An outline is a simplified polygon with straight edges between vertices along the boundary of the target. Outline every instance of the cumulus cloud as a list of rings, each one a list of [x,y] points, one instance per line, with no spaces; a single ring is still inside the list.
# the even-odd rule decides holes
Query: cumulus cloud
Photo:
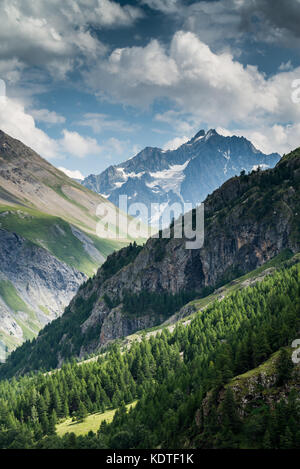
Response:
[[[81,158],[99,153],[101,149],[96,140],[88,137],[81,136],[79,133],[70,131],[66,129],[63,130],[63,138],[57,140],[49,137],[46,133],[37,127],[32,113],[27,112],[22,103],[15,99],[6,97],[1,99],[0,104],[0,129],[14,138],[21,140],[25,144],[34,150],[44,158],[51,160],[54,159],[64,158],[66,154]],[[53,121],[60,116],[42,111],[43,117]]]
[[[241,26],[242,20],[242,8],[243,2],[235,0],[223,0],[221,1],[202,1],[193,3],[187,8],[182,8],[181,13],[183,20],[183,29],[196,33],[202,40],[209,45],[223,49],[226,41],[230,41],[236,42],[240,40],[242,35],[242,30]]]
[[[44,122],[50,124],[61,124],[65,122],[66,121],[65,117],[62,116],[58,114],[54,111],[50,111],[46,109],[34,109],[30,111],[30,113],[34,118],[36,120],[40,122]]]
[[[230,130],[222,128],[217,128],[218,133],[225,136],[233,136],[231,135],[243,136],[247,138],[253,143],[255,147],[267,154],[277,152],[282,155],[282,154],[287,153],[299,147],[300,137],[300,124],[295,124],[283,125],[277,124],[270,126],[262,126],[258,129],[250,128],[246,128]]]
[[[257,42],[279,43],[296,49],[299,45],[300,31],[299,27],[300,19],[300,0],[246,0],[219,0],[195,1],[187,3],[179,0],[142,0],[142,3],[147,5],[154,10],[158,10],[165,14],[176,15],[181,21],[182,29],[197,33],[202,40],[211,46],[224,47],[224,43],[229,40],[235,44],[243,40],[244,33],[251,34],[251,40]]]
[[[189,141],[189,138],[185,136],[183,137],[176,137],[173,139],[167,142],[166,143],[163,147],[164,150],[175,150],[188,141]]]
[[[182,6],[182,4],[181,0],[141,0],[142,4],[146,5],[152,9],[161,11],[161,12],[170,14],[171,13],[177,13],[181,10]]]
[[[102,77],[101,85],[116,101],[137,106],[148,106],[156,99],[164,97],[173,102],[173,116],[157,115],[157,120],[175,117],[181,113],[190,114],[195,122],[203,123],[209,127],[232,127],[236,121],[246,128],[272,127],[277,124],[300,121],[300,106],[293,103],[291,98],[293,81],[300,76],[300,67],[289,71],[280,70],[273,76],[267,77],[254,66],[244,66],[228,52],[215,53],[193,33],[179,31],[174,36],[168,49],[157,41],[151,41],[144,47],[129,47],[113,51],[106,62],[102,63],[88,78],[89,83],[97,87],[99,73]]]
[[[42,0],[29,1],[25,0],[3,0],[0,4],[1,27],[0,32],[0,59],[7,62],[13,59],[23,66],[34,66],[43,67],[52,73],[55,78],[63,78],[73,68],[76,63],[81,63],[83,59],[88,62],[102,56],[107,49],[97,37],[91,32],[92,28],[111,28],[119,26],[130,26],[143,15],[139,8],[128,5],[121,6],[118,2],[110,0],[63,0],[53,0],[46,2]],[[16,73],[17,65],[11,62],[10,73]]]
[[[65,152],[69,153],[74,156],[81,158],[83,158],[89,155],[95,155],[101,152],[101,148],[95,139],[88,137],[83,137],[78,133],[74,131],[69,131],[65,128],[63,131],[63,137],[60,141],[60,143]]]
[[[5,102],[2,102],[0,108],[0,129],[7,133],[14,138],[21,140],[25,144],[30,147],[42,156],[49,159],[53,158],[57,158],[61,156],[59,146],[57,142],[49,137],[47,134],[40,129],[36,127],[34,119],[31,115],[26,112],[23,105],[18,101],[6,98]]]
[[[59,170],[63,172],[69,177],[73,179],[82,180],[85,178],[79,170],[70,170],[63,167],[58,167]]]

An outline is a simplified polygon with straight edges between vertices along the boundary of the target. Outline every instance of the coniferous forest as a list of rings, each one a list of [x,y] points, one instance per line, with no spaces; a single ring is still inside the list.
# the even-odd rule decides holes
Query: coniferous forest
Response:
[[[72,361],[63,365],[61,369],[48,373],[39,373],[0,381],[0,444],[2,448],[155,448],[179,448],[185,445],[198,448],[300,448],[300,434],[298,426],[300,411],[298,396],[300,383],[299,367],[291,361],[291,345],[299,330],[300,293],[299,288],[300,264],[296,263],[279,269],[254,285],[232,294],[221,301],[216,301],[186,325],[177,325],[173,332],[166,329],[154,336],[133,343],[129,349],[121,349],[116,343],[95,360],[80,364]],[[112,423],[103,422],[97,433],[90,432],[85,436],[76,436],[71,432],[60,438],[56,433],[56,423],[70,416],[77,422],[94,412],[103,412],[112,408],[117,409]],[[241,402],[235,376],[246,376],[252,373],[258,396],[245,404]],[[268,392],[263,385],[260,374],[254,374],[261,367],[271,367],[275,380]],[[127,412],[126,405],[135,401],[137,405]]]
[[[300,450],[300,0],[0,0],[0,448],[4,455],[39,455],[57,459],[55,449],[77,458],[81,450],[101,450],[95,454],[98,465],[119,464],[140,469],[151,464],[203,464],[203,457],[229,454],[231,465],[241,455],[242,466],[262,450],[274,450],[276,460],[281,450]],[[85,451],[83,464],[87,464],[89,453]]]

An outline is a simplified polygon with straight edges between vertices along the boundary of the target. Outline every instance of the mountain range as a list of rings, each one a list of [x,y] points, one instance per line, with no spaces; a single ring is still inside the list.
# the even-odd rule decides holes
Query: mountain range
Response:
[[[248,172],[259,166],[265,169],[273,167],[280,160],[280,155],[276,153],[267,155],[256,149],[250,141],[243,137],[226,137],[218,134],[216,130],[212,129],[206,132],[201,129],[192,139],[175,150],[163,150],[159,148],[147,147],[131,159],[118,165],[109,167],[99,175],[90,175],[81,182],[84,186],[100,194],[119,207],[119,196],[126,194],[128,198],[128,203],[144,203],[148,209],[148,214],[142,221],[152,224],[156,224],[168,205],[178,202],[184,211],[183,203],[190,203],[194,207],[205,200],[205,198],[227,180],[243,171]],[[157,204],[161,207],[151,210],[151,204]]]
[[[21,142],[0,131],[0,349],[10,351],[25,340],[33,338],[44,325],[61,314],[87,276],[94,274],[110,253],[128,243],[127,234],[119,235],[124,239],[102,239],[96,236],[96,226],[99,220],[96,216],[96,211],[99,204],[105,204],[106,207],[114,208],[110,202],[69,178]]]
[[[276,167],[265,171],[257,170],[231,178],[205,199],[205,240],[202,249],[186,249],[186,239],[173,238],[150,238],[144,246],[131,245],[108,257],[95,276],[83,284],[63,315],[41,331],[36,339],[14,351],[0,371],[7,376],[32,370],[56,368],[72,357],[81,357],[98,351],[115,339],[124,337],[136,331],[160,324],[194,298],[204,297],[223,285],[264,264],[283,252],[294,254],[299,252],[300,226],[299,198],[300,170],[300,149],[280,159]]]

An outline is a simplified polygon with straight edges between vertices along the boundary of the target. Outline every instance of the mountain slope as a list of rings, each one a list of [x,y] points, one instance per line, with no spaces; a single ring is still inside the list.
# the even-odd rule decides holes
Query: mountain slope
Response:
[[[96,226],[99,220],[96,216],[96,209],[100,203],[110,204],[106,199],[96,194],[70,178],[43,159],[39,155],[19,141],[12,138],[0,131],[0,205],[10,205],[31,208],[52,216],[59,217],[75,226],[85,233],[96,234]],[[127,233],[120,233],[120,238],[127,239]]]
[[[0,291],[1,322],[0,327],[0,347],[10,351],[26,339],[31,338],[48,322],[60,315],[87,275],[92,275],[105,260],[106,256],[128,243],[126,233],[120,235],[124,239],[101,239],[96,236],[96,226],[99,221],[96,215],[97,206],[103,203],[107,206],[113,206],[108,201],[75,182],[59,171],[29,148],[0,131],[0,259],[0,276],[2,284]],[[14,291],[13,297],[18,298],[17,306],[12,308],[8,293]],[[20,260],[15,254],[20,253]],[[31,321],[28,316],[30,310]],[[110,227],[114,229],[113,222]]]
[[[86,277],[83,273],[77,271],[65,263],[61,262],[46,250],[20,236],[5,230],[0,229],[0,328],[0,359],[5,357],[6,351],[10,351],[24,341],[35,337],[41,328],[61,314],[64,308],[71,300]]]
[[[130,348],[115,345],[98,359],[79,364],[73,361],[54,373],[39,374],[0,382],[0,448],[28,447],[51,448],[96,448],[100,449],[153,448],[237,447],[241,448],[264,447],[300,447],[298,423],[300,417],[299,406],[299,366],[291,362],[290,347],[299,329],[299,254],[283,264],[260,282],[236,292],[198,312],[189,324],[178,325],[175,330],[135,341]],[[54,431],[57,420],[69,417],[83,421],[87,433],[92,420],[105,418],[107,409],[118,409],[111,424],[102,424],[98,431],[76,439],[75,435],[57,436]],[[137,398],[137,403],[130,412],[126,412],[126,404],[135,403]],[[97,427],[89,428],[95,432]],[[85,420],[87,414],[92,414]]]
[[[243,170],[250,171],[256,166],[261,165],[265,168],[274,166],[281,157],[277,154],[266,155],[259,151],[246,138],[220,136],[213,128],[206,133],[202,130],[195,135],[190,141],[173,151],[165,151],[158,148],[147,147],[133,158],[116,166],[111,166],[99,175],[90,175],[83,181],[83,185],[103,195],[118,206],[120,195],[127,194],[130,203],[144,203],[149,209],[149,222],[154,222],[158,217],[158,213],[150,213],[150,203],[162,203],[162,214],[165,204],[188,202],[195,206],[200,203],[211,193],[227,180]]]
[[[156,325],[166,319],[194,296],[203,296],[223,284],[261,265],[287,249],[294,253],[298,252],[300,243],[299,221],[300,149],[291,156],[282,159],[274,169],[233,178],[207,198],[205,204],[205,241],[202,249],[186,250],[185,239],[165,239],[151,238],[142,249],[133,246],[110,256],[94,278],[82,287],[61,318],[46,327],[33,342],[16,351],[8,362],[17,371],[58,366],[64,359],[94,352],[115,338],[126,336],[135,331]]]

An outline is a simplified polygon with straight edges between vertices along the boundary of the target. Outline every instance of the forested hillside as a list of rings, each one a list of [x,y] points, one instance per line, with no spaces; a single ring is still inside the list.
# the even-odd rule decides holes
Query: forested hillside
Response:
[[[284,264],[261,282],[234,293],[221,301],[216,301],[203,311],[202,310],[188,326],[178,325],[172,333],[165,330],[155,337],[134,343],[129,350],[121,350],[115,345],[96,361],[80,364],[65,364],[61,370],[48,374],[38,374],[0,383],[0,447],[77,448],[143,448],[206,447],[210,448],[229,447],[300,447],[299,432],[295,423],[299,418],[299,408],[295,394],[300,385],[299,367],[291,361],[289,347],[300,331],[300,266],[298,255]],[[272,362],[271,374],[273,391],[268,393],[266,385],[261,396],[240,411],[234,377],[260,366],[282,347],[285,347]],[[84,419],[86,414],[118,407],[113,421],[110,425],[103,423],[97,434],[90,433],[86,436],[67,435],[61,438],[54,434],[57,421],[70,415],[77,419]],[[138,404],[128,414],[124,405],[137,400]]]
[[[243,174],[228,181],[205,200],[205,235],[204,246],[200,249],[186,249],[186,240],[173,238],[150,238],[142,249],[135,245],[111,256],[93,278],[85,283],[65,311],[64,315],[44,328],[35,340],[26,343],[9,357],[6,364],[0,367],[0,376],[8,377],[33,370],[56,368],[73,356],[82,358],[88,354],[97,352],[115,339],[127,336],[134,332],[160,324],[191,299],[204,297],[213,290],[262,265],[286,249],[295,255],[300,249],[300,213],[299,209],[300,195],[300,149],[282,159],[274,169]]]

